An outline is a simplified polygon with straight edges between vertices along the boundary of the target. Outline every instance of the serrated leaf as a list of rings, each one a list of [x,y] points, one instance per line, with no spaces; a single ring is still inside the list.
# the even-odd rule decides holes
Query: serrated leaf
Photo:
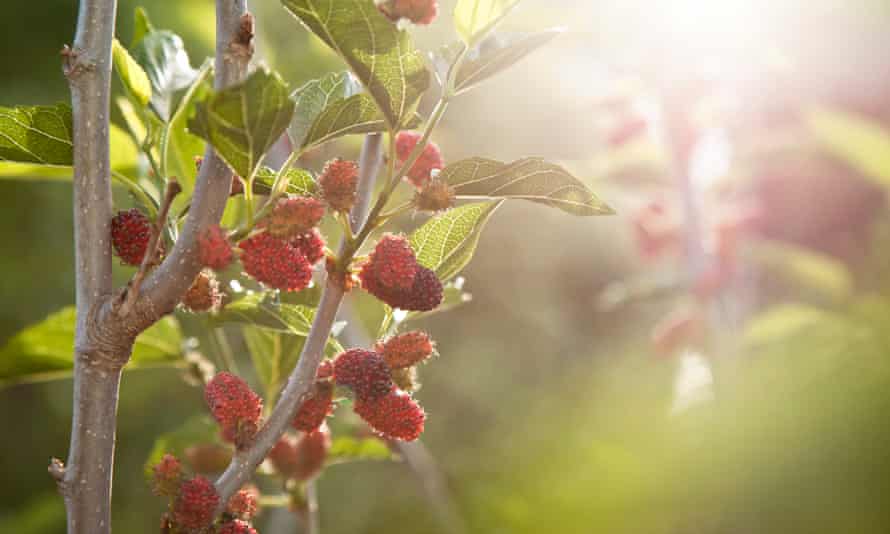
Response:
[[[361,439],[347,436],[342,436],[333,439],[327,458],[327,463],[332,464],[336,464],[354,461],[371,460],[389,460],[393,458],[392,452],[386,444],[382,440],[373,437]]]
[[[484,158],[471,158],[446,166],[438,177],[450,184],[459,198],[498,198],[527,200],[558,208],[573,215],[606,215],[615,213],[610,207],[601,201],[579,180],[557,165],[538,158],[524,158],[508,164]]]
[[[60,103],[52,106],[25,106],[12,108],[0,107],[0,161],[54,165],[71,166],[73,161],[72,122],[71,108],[66,104]]]
[[[188,119],[195,109],[195,102],[205,99],[211,91],[210,78],[212,71],[212,64],[208,61],[199,69],[198,74],[181,99],[175,112],[162,131],[160,142],[160,154],[168,176],[177,177],[185,194],[180,196],[181,202],[187,202],[193,190],[197,172],[195,157],[203,154],[205,145],[203,140],[189,132],[187,128]],[[180,206],[174,206],[178,212]]]
[[[259,68],[245,82],[212,94],[208,99],[198,104],[196,116],[188,125],[194,133],[211,143],[219,155],[242,177],[252,176],[266,153],[286,129],[293,115],[295,103],[289,96],[286,85],[278,74]]]
[[[324,143],[345,135],[382,132],[387,130],[386,121],[369,95],[365,94],[358,94],[343,100],[336,101],[320,114],[307,133],[303,143],[303,148]]]
[[[471,44],[479,42],[518,4],[519,0],[459,0],[454,10],[454,23],[456,31],[466,43]]]
[[[288,129],[288,133],[294,145],[299,147],[303,146],[306,136],[319,114],[337,101],[341,101],[361,92],[361,86],[358,80],[348,71],[337,73],[331,73],[319,79],[309,81],[293,92],[292,97],[296,103],[294,116]]]
[[[6,384],[27,381],[47,380],[66,377],[73,367],[73,350],[76,312],[74,307],[67,307],[50,315],[42,321],[27,327],[11,338],[0,351],[0,383]],[[137,337],[131,359],[125,369],[132,369],[180,361],[182,357],[181,345],[182,335],[176,318],[167,316]]]
[[[134,27],[133,36],[130,44],[131,48],[138,44],[146,35],[154,31],[154,27],[151,23],[147,13],[145,9],[141,7],[137,7],[134,11]]]
[[[121,82],[130,96],[143,106],[147,105],[151,98],[152,94],[151,84],[145,72],[142,68],[132,57],[125,47],[123,47],[117,39],[113,39],[112,51],[114,68]]]
[[[420,264],[434,271],[441,281],[446,282],[458,274],[470,261],[478,243],[482,230],[490,217],[503,201],[494,201],[462,205],[450,210],[429,220],[410,236],[410,242]]]
[[[283,5],[342,58],[361,81],[383,114],[389,126],[393,128],[399,127],[413,115],[420,97],[429,86],[429,77],[422,54],[416,50],[408,33],[400,30],[377,10],[372,0],[282,0]]]
[[[528,34],[497,34],[493,35],[479,44],[477,48],[468,53],[462,64],[455,81],[455,89],[458,94],[471,89],[486,79],[491,77],[510,67],[540,47],[546,44],[564,30],[558,29],[550,29],[539,32]]]
[[[172,32],[165,30],[157,30],[145,34],[134,47],[132,53],[134,59],[144,70],[151,84],[152,91],[151,98],[151,106],[160,118],[165,122],[169,120],[172,109],[175,93],[189,86],[197,74],[190,64],[189,58],[181,38]]]
[[[861,173],[865,177],[884,187],[890,186],[890,131],[877,122],[852,113],[826,109],[812,111],[807,117],[809,127],[824,149],[846,162]]]
[[[311,173],[304,169],[294,168],[290,168],[285,171],[285,176],[288,180],[288,186],[287,193],[302,196],[310,196],[314,195],[317,189],[317,185]],[[254,192],[260,194],[269,194],[274,183],[277,172],[267,167],[262,167],[256,174],[254,181]],[[298,293],[299,294],[304,292],[305,290]]]

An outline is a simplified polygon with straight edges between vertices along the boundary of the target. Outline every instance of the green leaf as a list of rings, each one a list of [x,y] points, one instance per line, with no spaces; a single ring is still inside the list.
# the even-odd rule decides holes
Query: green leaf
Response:
[[[285,171],[285,176],[288,180],[288,186],[287,193],[302,196],[310,196],[314,195],[317,189],[317,185],[311,173],[305,169],[291,168]],[[277,172],[267,167],[262,167],[256,174],[254,181],[253,188],[254,192],[260,194],[270,194]]]
[[[467,44],[471,45],[480,41],[518,4],[519,0],[458,0],[454,13],[454,23],[456,31]]]
[[[60,103],[52,106],[34,106],[9,108],[0,106],[0,161],[54,165],[71,166],[73,161],[72,122],[71,108],[66,104]]]
[[[890,131],[877,122],[856,114],[826,109],[811,111],[807,117],[809,127],[823,148],[846,162],[865,176],[884,188],[890,186]]]
[[[332,442],[331,447],[326,460],[328,464],[336,464],[355,461],[368,460],[389,460],[393,458],[392,452],[386,444],[382,440],[373,437],[365,438],[356,438],[348,436],[336,437]]]
[[[472,158],[449,165],[441,171],[438,177],[454,187],[456,195],[460,198],[490,198],[523,199],[558,208],[570,214],[585,216],[614,214],[613,210],[594,195],[584,184],[561,167],[538,158],[524,158],[508,164],[483,158]]]
[[[154,27],[151,23],[147,13],[143,7],[137,7],[134,12],[134,31],[130,46],[131,48],[138,44],[146,35],[154,31]]]
[[[429,85],[429,76],[422,54],[416,50],[407,32],[398,30],[394,24],[378,11],[372,0],[282,0],[283,5],[342,58],[362,82],[381,111],[390,127],[397,128],[413,117],[419,99]]]
[[[434,271],[440,280],[446,282],[458,274],[470,261],[478,243],[482,230],[490,217],[503,201],[493,201],[459,206],[431,219],[413,233],[410,237],[410,242],[420,264]]]
[[[305,343],[305,337],[286,334],[267,329],[250,326],[246,326],[241,329],[258,377],[264,387],[266,403],[271,404],[286,379],[296,364]]]
[[[198,104],[196,116],[188,124],[192,131],[212,144],[219,155],[242,177],[252,177],[266,153],[286,129],[293,115],[295,103],[289,96],[286,85],[278,74],[259,68],[243,83],[212,94],[205,102]]]
[[[292,96],[296,103],[294,117],[287,131],[294,145],[299,147],[306,146],[305,141],[308,133],[316,119],[325,109],[337,102],[342,101],[361,92],[361,86],[358,80],[348,71],[337,73],[331,73],[319,79],[309,81],[295,91]]]
[[[162,131],[160,143],[160,156],[162,160],[162,166],[166,171],[168,175],[177,177],[185,194],[179,197],[182,203],[188,201],[194,188],[197,172],[195,157],[203,154],[205,145],[203,140],[188,131],[187,126],[188,119],[194,112],[196,102],[205,98],[212,90],[209,80],[212,72],[212,64],[209,60],[201,68],[192,84],[185,93],[179,103],[175,112]],[[178,210],[182,206],[174,206]]]
[[[151,104],[153,109],[164,122],[168,121],[172,110],[175,93],[189,86],[196,76],[196,71],[192,68],[182,40],[178,35],[166,30],[159,30],[146,33],[133,49],[133,56],[137,63],[142,66],[151,84]]]
[[[0,383],[7,384],[21,382],[39,381],[67,377],[73,367],[73,356],[75,321],[75,307],[67,307],[52,314],[42,321],[26,328],[10,339],[0,351]],[[132,358],[125,369],[130,369],[179,362],[182,357],[181,345],[182,337],[178,322],[172,316],[167,316],[140,335],[134,344]]]
[[[474,87],[486,79],[491,77],[510,67],[540,47],[548,43],[556,36],[562,33],[563,29],[549,29],[537,33],[506,35],[495,34],[485,40],[465,57],[455,81],[455,88],[457,95]]]
[[[221,450],[229,450],[227,446],[223,446],[220,437],[218,424],[206,415],[191,416],[180,426],[174,430],[160,435],[155,441],[144,465],[144,474],[149,484],[153,477],[153,467],[158,464],[165,454],[170,454],[182,460],[188,459],[187,450],[196,445],[217,445],[225,448]]]
[[[145,72],[118,40],[114,39],[112,48],[114,68],[120,80],[130,96],[143,106],[146,106],[150,100],[152,94],[151,85]]]
[[[303,143],[303,148],[321,144],[345,135],[382,132],[387,130],[386,122],[371,97],[366,94],[358,94],[343,100],[336,101],[319,115],[307,133]]]

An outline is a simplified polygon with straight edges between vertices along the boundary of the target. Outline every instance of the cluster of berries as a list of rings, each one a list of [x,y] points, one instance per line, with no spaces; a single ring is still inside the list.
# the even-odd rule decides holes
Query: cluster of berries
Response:
[[[380,11],[388,18],[394,22],[399,22],[406,20],[413,24],[422,25],[427,25],[431,24],[438,14],[438,3],[434,0],[375,0],[375,3]]]
[[[190,533],[207,532],[214,521],[214,512],[221,499],[211,481],[202,476],[186,477],[182,464],[175,456],[166,453],[152,469],[151,485],[155,495],[170,497],[170,510],[162,517],[161,532],[177,532]],[[250,486],[238,491],[229,501],[216,529],[212,531],[218,534],[258,534],[249,522],[258,512],[259,491],[254,487]]]
[[[443,287],[433,271],[419,264],[408,240],[402,235],[385,234],[379,241],[367,261],[362,266],[358,274],[363,288],[391,307],[411,311],[430,311],[439,306],[443,298]]]

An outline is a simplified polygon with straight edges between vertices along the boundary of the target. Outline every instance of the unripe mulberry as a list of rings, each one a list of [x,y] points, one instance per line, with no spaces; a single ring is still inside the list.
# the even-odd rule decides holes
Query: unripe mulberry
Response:
[[[173,496],[178,492],[182,472],[182,467],[180,461],[174,456],[169,454],[165,454],[159,463],[153,467],[152,491],[157,495]]]
[[[393,21],[397,22],[402,19],[406,19],[417,25],[427,25],[431,24],[438,14],[438,3],[434,0],[375,0],[375,3],[380,11],[388,18]]]
[[[258,489],[254,486],[249,486],[235,493],[228,502],[226,510],[228,514],[241,519],[248,520],[255,515],[258,509],[258,500],[259,494]]]
[[[284,434],[276,443],[269,452],[267,458],[275,470],[280,474],[286,478],[293,478],[298,468],[298,462],[296,448],[296,439],[292,436]]]
[[[287,291],[298,291],[307,287],[312,278],[312,269],[308,260],[298,249],[287,242],[273,236],[267,232],[264,232],[244,240],[239,245],[242,250],[241,259],[245,272],[258,281],[270,287]]]
[[[325,242],[317,228],[305,233],[297,235],[290,239],[290,244],[303,254],[310,264],[314,265],[320,261],[325,255],[324,250]]]
[[[237,519],[223,523],[218,530],[218,534],[257,534],[257,531],[248,523]]]
[[[333,384],[327,381],[319,381],[314,384],[312,394],[302,402],[292,423],[293,428],[301,431],[310,432],[318,428],[333,411]]]
[[[202,266],[218,271],[224,269],[232,262],[234,254],[225,232],[219,225],[212,225],[204,230],[200,235],[198,239],[199,255]]]
[[[111,237],[116,254],[124,264],[136,266],[140,265],[143,259],[150,240],[152,223],[142,212],[134,208],[127,211],[120,211],[113,218],[111,222]]]
[[[228,466],[232,457],[232,453],[230,448],[219,444],[209,443],[203,443],[190,446],[185,449],[184,454],[186,460],[194,472],[209,474],[223,472]]]
[[[279,199],[266,220],[266,227],[268,232],[277,237],[284,238],[290,238],[307,232],[318,225],[325,212],[324,206],[319,200],[312,197],[297,196]]]
[[[424,187],[431,178],[431,172],[435,169],[443,169],[444,161],[440,150],[436,144],[430,141],[424,148],[420,156],[411,167],[407,174],[408,180],[418,188]],[[403,131],[396,136],[396,152],[400,164],[404,164],[423,135],[417,132]]]
[[[358,167],[355,162],[337,158],[330,161],[326,164],[321,175],[318,180],[322,193],[322,197],[333,210],[341,212],[349,212],[355,203],[358,177]]]
[[[378,242],[363,269],[371,269],[373,274],[382,285],[388,288],[399,289],[408,289],[413,285],[418,266],[414,252],[407,238],[403,235],[385,234]]]
[[[208,270],[202,270],[195,278],[192,284],[183,297],[182,304],[189,310],[193,312],[199,312],[214,311],[219,308],[222,300],[222,294],[219,290],[219,283],[212,271]]]
[[[425,417],[425,413],[418,403],[409,395],[394,388],[389,394],[374,400],[357,399],[354,405],[354,411],[361,417],[379,434],[384,438],[411,441],[416,440],[423,432]]]
[[[223,437],[228,441],[235,443],[238,448],[246,447],[258,430],[262,411],[262,400],[257,394],[253,392],[245,381],[238,377],[227,372],[220,372],[207,385],[205,389],[205,399],[212,414],[221,427]]]
[[[414,284],[407,290],[398,290],[387,288],[374,276],[365,269],[358,274],[364,289],[392,307],[410,311],[431,311],[440,305],[444,296],[444,288],[433,271],[422,266],[418,266],[418,270],[415,276]]]
[[[297,461],[296,468],[292,476],[298,480],[308,480],[317,476],[324,466],[324,464],[331,446],[331,437],[330,432],[325,424],[319,428],[302,436],[296,444],[296,455]]]
[[[175,521],[178,526],[197,530],[208,526],[213,519],[215,509],[219,502],[219,497],[212,483],[200,475],[182,484],[179,495],[174,506],[174,515]]]
[[[436,178],[432,178],[424,187],[415,193],[414,201],[417,211],[437,212],[446,210],[454,206],[456,197],[454,189],[443,180]]]
[[[433,355],[435,350],[434,343],[426,333],[419,331],[411,331],[393,337],[382,343],[377,343],[375,350],[382,355],[388,366],[392,369],[399,369],[413,366],[427,359]]]
[[[350,387],[357,398],[366,399],[374,399],[384,396],[389,393],[393,386],[388,367],[380,354],[376,352],[355,348],[346,351],[338,355],[334,362],[334,377],[337,385]]]

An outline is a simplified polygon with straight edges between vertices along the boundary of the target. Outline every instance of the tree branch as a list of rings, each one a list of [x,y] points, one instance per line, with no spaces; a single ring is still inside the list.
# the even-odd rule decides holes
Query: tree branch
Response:
[[[231,496],[247,482],[271,449],[290,425],[300,405],[314,383],[318,366],[322,359],[331,330],[344,295],[344,289],[328,277],[309,333],[298,362],[266,423],[257,435],[253,443],[248,449],[236,453],[228,467],[215,483],[220,499],[217,514],[221,513]],[[361,226],[366,222],[367,210],[380,167],[381,157],[372,157],[374,151],[380,149],[380,137],[366,136],[362,154],[362,163],[357,187],[358,197],[350,215],[353,225]]]

